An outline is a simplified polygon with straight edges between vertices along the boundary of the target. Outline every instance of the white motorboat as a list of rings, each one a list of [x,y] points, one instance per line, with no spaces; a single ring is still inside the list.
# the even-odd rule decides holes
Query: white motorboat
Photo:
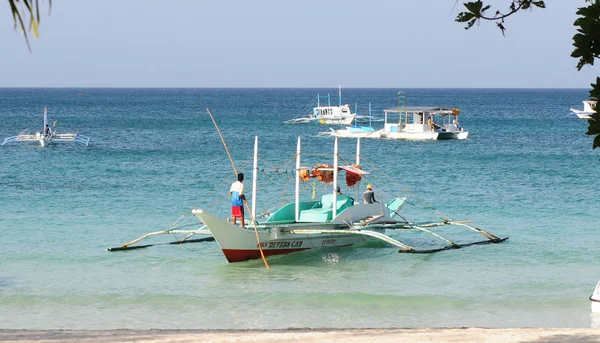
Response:
[[[398,106],[394,108],[385,109],[384,129],[381,132],[381,138],[409,140],[436,140],[457,139],[461,140],[468,138],[468,132],[460,124],[458,120],[460,110],[456,108],[432,107],[428,106],[412,107],[407,107],[406,104],[405,92],[398,92]],[[390,114],[398,114],[398,121],[391,121]]]
[[[569,109],[579,117],[579,118],[584,119],[591,119],[591,115],[597,112],[596,111],[595,109],[597,101],[593,100],[584,100],[583,102],[584,106],[583,110],[573,108]]]
[[[48,123],[47,110],[44,106],[43,122],[44,120],[43,128],[41,132],[30,133],[27,129],[15,136],[5,138],[2,144],[3,145],[13,142],[39,143],[41,147],[45,147],[53,143],[70,142],[78,142],[84,144],[86,147],[89,143],[90,137],[75,133],[57,133],[55,129],[57,121],[54,122],[51,128]]]

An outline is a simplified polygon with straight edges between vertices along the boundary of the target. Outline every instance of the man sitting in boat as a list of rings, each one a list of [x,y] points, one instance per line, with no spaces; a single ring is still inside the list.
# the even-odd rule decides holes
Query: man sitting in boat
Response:
[[[232,200],[232,221],[235,226],[237,218],[240,218],[242,228],[245,228],[244,215],[244,205],[245,195],[243,194],[244,188],[243,182],[244,178],[243,173],[238,173],[237,177],[237,181],[232,184],[230,190],[229,194]]]
[[[47,136],[50,136],[51,134],[51,130],[49,126],[48,125],[47,123],[44,130],[44,134]]]
[[[368,184],[366,190],[363,194],[363,202],[369,204],[377,203],[377,202],[374,197],[374,193],[372,190],[372,185],[370,184]]]

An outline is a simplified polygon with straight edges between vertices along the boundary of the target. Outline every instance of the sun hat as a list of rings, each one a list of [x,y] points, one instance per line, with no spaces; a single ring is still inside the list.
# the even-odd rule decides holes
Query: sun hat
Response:
[[[366,188],[370,190],[372,189],[372,185],[370,184],[368,184]]]

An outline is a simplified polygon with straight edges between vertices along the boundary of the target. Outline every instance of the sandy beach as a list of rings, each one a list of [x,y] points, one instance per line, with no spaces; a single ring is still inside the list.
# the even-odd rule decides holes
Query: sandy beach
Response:
[[[426,328],[422,329],[300,329],[278,330],[120,330],[0,330],[0,342],[35,342],[40,343],[63,342],[94,342],[101,343],[120,342],[153,343],[157,342],[170,343],[201,342],[234,342],[238,343],[251,342],[272,343],[299,342],[307,343],[316,342],[324,343],[341,342],[377,342],[381,343],[414,342],[489,342],[505,343],[510,342],[600,342],[600,331],[592,328],[513,328],[508,329],[488,328]]]

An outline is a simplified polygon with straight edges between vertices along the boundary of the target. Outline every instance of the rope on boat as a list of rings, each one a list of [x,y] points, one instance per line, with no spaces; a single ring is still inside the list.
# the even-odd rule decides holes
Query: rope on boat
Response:
[[[234,173],[237,178],[238,173],[233,160],[227,146],[223,136],[213,116],[207,107],[206,110],[210,117],[221,139],[228,156],[232,165]],[[251,209],[249,207],[248,203],[244,198],[244,202],[249,213],[250,213],[254,229],[256,236],[257,242],[262,259],[267,269],[270,269],[265,257],[264,254],[259,237],[255,219],[253,218]]]

